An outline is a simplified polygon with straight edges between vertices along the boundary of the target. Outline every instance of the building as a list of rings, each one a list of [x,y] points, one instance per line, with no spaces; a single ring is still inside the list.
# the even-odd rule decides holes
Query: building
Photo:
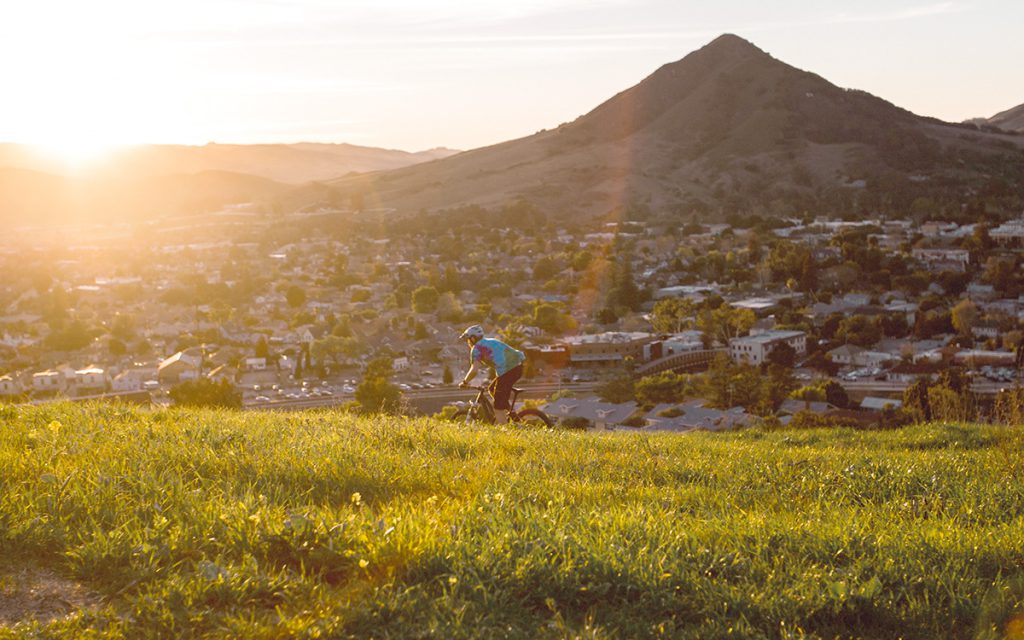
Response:
[[[964,249],[944,248],[914,248],[911,252],[912,257],[920,261],[929,265],[935,265],[940,264],[944,266],[949,266],[960,272],[966,271],[969,264],[970,256],[970,252]]]
[[[644,346],[656,340],[655,336],[641,332],[605,332],[600,334],[583,335],[565,338],[563,342],[569,351],[569,365],[578,368],[609,368],[621,366],[626,358],[643,359]]]
[[[32,390],[36,393],[56,393],[62,391],[66,388],[65,376],[60,372],[52,370],[35,373],[32,377]]]
[[[912,363],[900,363],[889,371],[886,375],[886,379],[890,382],[895,382],[908,384],[912,383],[919,378],[926,378],[932,380],[937,379],[939,373],[943,367],[936,363],[923,361]]]
[[[163,383],[175,383],[198,378],[201,366],[201,357],[197,356],[189,355],[184,352],[178,352],[160,363],[157,376],[159,381]]]
[[[0,376],[0,397],[9,397],[19,395],[23,392],[21,384],[10,375]]]
[[[1024,218],[1007,221],[999,226],[994,228],[989,231],[990,238],[1001,246],[1009,248],[1017,248],[1024,247]]]
[[[108,380],[107,372],[103,369],[95,366],[91,366],[86,368],[75,371],[75,387],[78,392],[82,394],[93,393],[101,393],[106,391]]]
[[[842,365],[853,366],[861,366],[860,355],[866,350],[856,345],[845,344],[827,352],[827,355],[831,362]]]
[[[603,402],[596,398],[561,398],[543,406],[542,410],[553,419],[558,420],[574,417],[587,419],[595,430],[608,430],[628,419],[637,409],[636,403],[632,402],[617,404]]]
[[[757,365],[763,363],[774,348],[781,344],[788,344],[794,351],[798,357],[806,353],[806,333],[802,331],[769,331],[762,334],[736,338],[731,341],[729,347],[731,356],[734,362],[744,362]]]

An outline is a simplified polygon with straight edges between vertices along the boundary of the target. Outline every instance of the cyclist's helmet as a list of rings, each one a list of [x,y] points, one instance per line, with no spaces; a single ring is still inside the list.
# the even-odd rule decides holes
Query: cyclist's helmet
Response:
[[[483,328],[479,325],[472,325],[465,330],[460,336],[459,339],[462,340],[472,338],[483,338],[485,334]]]

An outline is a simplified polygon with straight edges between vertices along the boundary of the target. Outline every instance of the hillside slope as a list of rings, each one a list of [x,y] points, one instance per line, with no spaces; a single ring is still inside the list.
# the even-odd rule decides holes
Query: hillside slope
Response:
[[[822,78],[780,62],[740,37],[725,35],[678,61],[664,66],[632,88],[622,92],[576,120],[549,131],[413,167],[338,180],[333,186],[368,197],[376,206],[412,210],[473,204],[492,205],[523,197],[552,212],[601,213],[632,205],[679,210],[766,207],[775,199],[812,205],[831,201],[876,200],[904,205],[921,193],[964,196],[994,181],[1024,195],[1024,138],[988,134],[918,116],[864,92],[839,88]],[[866,196],[850,188],[864,180]]]
[[[999,113],[987,120],[989,124],[996,126],[1009,131],[1015,131],[1024,133],[1024,104],[1018,106]]]
[[[126,148],[80,173],[70,174],[52,158],[24,145],[0,144],[0,224],[104,222],[128,222],[164,215],[215,211],[226,204],[249,202],[268,205],[301,185],[358,172],[393,169],[448,156],[456,152],[444,148],[416,153],[343,144],[300,143],[296,144],[242,145],[209,144],[204,146],[148,145]],[[300,207],[316,199],[303,198]]]
[[[560,638],[565,637],[776,637],[973,638],[990,628],[997,638],[1024,601],[1020,570],[1024,549],[1023,432],[1019,429],[937,424],[877,433],[843,431],[653,434],[514,431],[389,417],[363,418],[324,412],[293,414],[130,409],[119,405],[50,405],[38,407],[0,407],[0,458],[4,491],[0,506],[0,555],[15,567],[0,566],[6,598],[26,600],[12,576],[46,568],[92,593],[77,610],[33,633],[27,606],[0,637],[291,637],[315,632],[324,637]]]

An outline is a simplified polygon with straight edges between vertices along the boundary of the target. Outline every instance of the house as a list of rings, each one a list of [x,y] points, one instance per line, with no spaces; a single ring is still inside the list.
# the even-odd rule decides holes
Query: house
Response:
[[[157,376],[159,381],[163,383],[177,383],[182,381],[195,379],[199,377],[201,365],[201,356],[187,354],[184,352],[179,352],[162,361],[158,367],[158,371]]]
[[[705,401],[701,399],[678,405],[660,405],[645,416],[645,431],[672,431],[679,432],[700,429],[712,431],[721,431],[750,425],[754,418],[741,407],[735,407],[725,410],[703,407]]]
[[[100,393],[106,391],[108,384],[109,378],[105,370],[94,365],[81,369],[75,371],[75,387],[79,394]]]
[[[221,382],[226,381],[233,384],[237,376],[237,371],[233,368],[227,365],[220,365],[210,371],[206,378],[214,382]]]
[[[831,362],[841,365],[852,366],[862,366],[859,360],[859,356],[867,350],[855,345],[846,344],[831,350],[826,354]]]
[[[763,363],[774,348],[781,344],[787,344],[794,350],[797,356],[806,354],[806,333],[802,331],[769,331],[762,334],[736,338],[731,341],[729,345],[730,355],[734,362],[746,362],[754,365]]]
[[[825,401],[813,401],[794,399],[790,398],[785,400],[780,406],[777,413],[781,415],[793,415],[802,411],[809,411],[822,414],[837,408]]]
[[[870,411],[881,411],[887,408],[896,409],[902,407],[902,401],[894,399],[868,396],[864,398],[859,406],[862,409]]]
[[[1024,247],[1024,218],[1010,220],[988,231],[991,239],[1003,247],[1010,248],[1019,248]]]
[[[53,370],[39,372],[32,374],[32,390],[36,393],[55,393],[63,391],[66,387],[66,383],[65,376],[60,372]]]
[[[912,257],[924,263],[932,270],[943,270],[947,267],[960,272],[966,272],[970,259],[970,252],[964,249],[948,248],[914,248],[911,252]],[[941,266],[942,269],[936,268]]]
[[[971,331],[974,337],[980,339],[997,339],[1001,333],[998,323],[991,321],[983,321],[971,327]]]
[[[406,356],[400,356],[402,357],[395,358],[392,363],[392,370],[396,372],[401,372],[405,371],[409,369],[411,364],[409,358]]]
[[[926,361],[911,363],[900,363],[886,373],[886,381],[910,384],[919,378],[924,377],[933,380],[937,378],[939,373],[943,367],[938,364]]]
[[[263,371],[267,369],[267,359],[264,357],[246,357],[244,363],[244,369],[247,371]]]
[[[650,343],[643,346],[643,361],[650,361],[682,353],[703,350],[702,331],[683,331]]]
[[[10,375],[0,376],[0,397],[8,397],[20,395],[23,391],[22,387],[19,381],[14,378]]]
[[[618,404],[603,402],[596,398],[561,398],[543,406],[542,410],[556,420],[563,418],[573,417],[584,418],[590,421],[594,428],[600,430],[608,430],[620,424],[632,415],[637,409],[636,402],[631,402]]]

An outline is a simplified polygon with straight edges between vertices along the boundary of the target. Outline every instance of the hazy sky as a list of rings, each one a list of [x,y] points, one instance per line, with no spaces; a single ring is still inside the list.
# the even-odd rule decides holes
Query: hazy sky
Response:
[[[727,31],[744,37],[782,61],[816,73],[841,86],[863,89],[917,113],[955,121],[992,114],[1024,102],[1024,3],[1017,0],[861,0],[857,2],[722,0],[205,0],[29,0],[4,2],[0,10],[0,74],[0,139],[86,150],[108,143],[171,142],[175,143],[329,141],[416,150],[436,146],[471,148],[526,135],[568,121]]]

